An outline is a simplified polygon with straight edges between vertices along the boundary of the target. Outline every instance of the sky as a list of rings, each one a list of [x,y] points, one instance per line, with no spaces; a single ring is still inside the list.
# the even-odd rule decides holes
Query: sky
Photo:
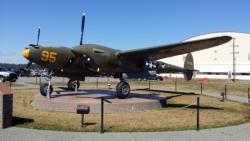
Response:
[[[96,44],[123,51],[147,47],[176,43],[203,34],[228,31],[250,33],[250,1],[248,0],[155,0],[0,0],[0,63],[6,63],[23,64],[29,62],[22,55],[22,51],[30,44],[36,44],[37,40],[38,28],[41,27],[39,45],[52,45],[63,46],[71,48],[80,44],[82,14],[85,13],[85,27],[83,37],[83,44]]]

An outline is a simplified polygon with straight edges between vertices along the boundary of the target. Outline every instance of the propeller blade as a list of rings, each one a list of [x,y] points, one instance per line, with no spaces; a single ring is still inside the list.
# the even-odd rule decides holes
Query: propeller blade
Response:
[[[40,34],[40,28],[39,26],[38,35],[37,44],[36,45],[34,44],[30,44],[28,45],[33,47],[34,46],[38,46]]]
[[[37,46],[38,46],[39,39],[40,35],[40,26],[38,32],[38,33]]]
[[[82,54],[82,56],[87,63],[95,70],[99,72],[99,67],[98,66],[92,58],[86,54]]]
[[[31,44],[28,45],[31,46],[35,46],[37,45]]]
[[[26,69],[32,64],[32,63],[33,62],[29,61],[25,68]]]
[[[66,69],[73,64],[76,59],[76,56],[73,56],[69,61],[63,68],[62,70],[61,68],[61,72],[62,72]]]
[[[81,30],[81,38],[80,45],[82,45],[82,41],[84,28],[85,18],[85,13],[83,13],[82,21]]]

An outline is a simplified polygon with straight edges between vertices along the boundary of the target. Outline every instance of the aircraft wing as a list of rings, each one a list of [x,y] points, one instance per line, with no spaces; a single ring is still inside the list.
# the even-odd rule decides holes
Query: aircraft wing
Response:
[[[119,52],[118,56],[120,59],[124,59],[132,61],[143,61],[156,60],[170,57],[187,53],[201,50],[217,46],[225,43],[231,40],[233,38],[229,36],[222,36],[220,37],[216,37],[198,40],[185,42],[178,43],[152,47],[138,49],[126,51]]]

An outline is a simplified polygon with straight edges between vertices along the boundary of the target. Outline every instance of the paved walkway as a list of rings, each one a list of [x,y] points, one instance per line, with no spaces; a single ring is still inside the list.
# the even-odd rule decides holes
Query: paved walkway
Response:
[[[233,141],[237,140],[246,141],[250,140],[250,123],[240,125],[220,128],[205,129],[198,131],[193,130],[185,131],[176,131],[154,132],[126,132],[110,133],[106,133],[102,134],[94,132],[68,132],[52,131],[29,129],[19,128],[13,127],[5,129],[0,129],[0,140],[8,141],[19,140],[31,141],[36,140],[38,141],[43,140],[58,140],[62,141],[71,140],[75,141],[84,140],[101,140],[105,141],[118,140],[139,141],[141,140],[145,141],[150,140],[181,140],[185,141],[196,140],[210,141],[211,140],[229,141]],[[247,100],[247,98],[238,96],[228,95],[227,98],[231,100],[242,102]],[[24,83],[27,86],[17,87],[12,87],[12,89],[20,89],[35,88],[39,88],[39,85],[26,84]],[[204,95],[212,96],[221,98],[220,94],[211,93],[207,93],[203,92],[203,96]],[[175,91],[168,89],[150,89],[152,90],[171,91]],[[191,93],[188,91],[183,91],[178,90],[178,92]],[[200,92],[191,92],[195,94],[200,94]]]

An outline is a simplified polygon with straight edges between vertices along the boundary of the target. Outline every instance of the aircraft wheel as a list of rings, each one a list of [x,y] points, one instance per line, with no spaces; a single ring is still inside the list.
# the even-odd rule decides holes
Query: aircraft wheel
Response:
[[[44,84],[40,87],[40,91],[41,95],[46,96],[47,94],[48,85],[50,84],[47,83],[45,84]],[[50,95],[53,91],[53,88],[51,84],[50,87]]]
[[[130,93],[130,87],[128,83],[126,82],[121,82],[117,85],[116,90],[117,96],[122,99],[126,98]]]
[[[68,83],[68,89],[74,91],[75,89],[75,80],[69,80]],[[77,83],[78,87],[76,88],[79,88],[80,84],[78,80]]]

